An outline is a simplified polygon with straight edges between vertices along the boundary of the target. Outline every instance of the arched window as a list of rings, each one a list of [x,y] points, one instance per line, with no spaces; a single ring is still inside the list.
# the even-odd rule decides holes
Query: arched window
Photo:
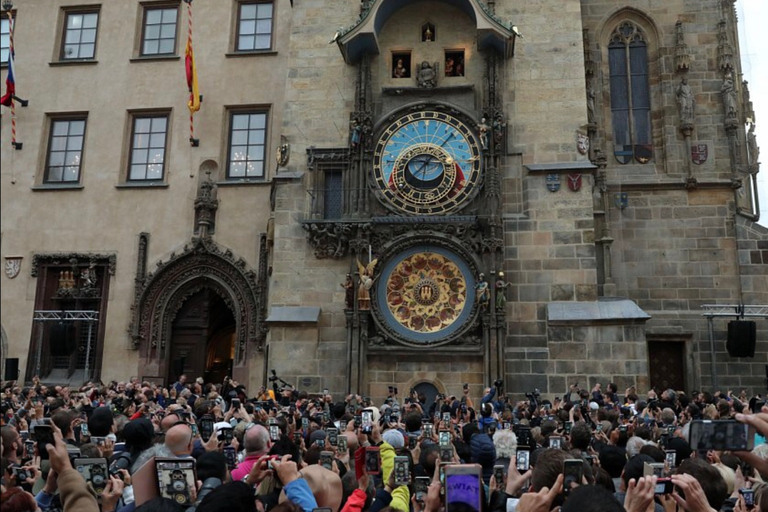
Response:
[[[642,30],[631,21],[624,21],[613,31],[608,48],[609,56],[611,106],[614,143],[614,153],[618,161],[623,164],[631,163],[633,159],[642,164],[649,162],[653,155],[649,84],[648,75],[648,46]]]

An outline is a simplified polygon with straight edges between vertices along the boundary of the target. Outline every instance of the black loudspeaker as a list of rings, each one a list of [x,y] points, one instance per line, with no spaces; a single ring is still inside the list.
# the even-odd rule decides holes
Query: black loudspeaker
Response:
[[[728,353],[731,357],[754,357],[755,353],[756,339],[756,323],[753,321],[746,321],[740,320],[738,321],[730,321],[728,325],[728,336],[726,346]]]
[[[3,380],[9,381],[12,380],[18,380],[19,374],[19,358],[7,358],[5,361],[4,375]]]
[[[76,349],[76,342],[75,327],[72,322],[57,322],[50,326],[49,346],[51,355],[57,357],[63,357],[71,355]]]

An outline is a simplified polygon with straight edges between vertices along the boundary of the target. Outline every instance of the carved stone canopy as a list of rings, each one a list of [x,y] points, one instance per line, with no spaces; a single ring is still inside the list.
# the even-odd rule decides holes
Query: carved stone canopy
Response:
[[[378,0],[372,1],[366,0],[365,5],[358,20],[350,27],[340,30],[338,34],[334,39],[338,45],[346,62],[351,65],[357,62],[366,54],[377,54],[381,53],[378,42],[381,28],[394,13],[409,4],[412,0]],[[478,49],[483,50],[487,49],[502,53],[506,58],[513,57],[516,35],[511,23],[504,21],[497,17],[487,5],[480,0],[438,0],[444,3],[452,5],[463,11],[476,24]]]
[[[144,357],[163,357],[174,317],[185,300],[202,288],[209,288],[223,299],[232,312],[236,322],[235,364],[243,364],[249,344],[256,344],[258,350],[262,346],[264,333],[262,329],[261,304],[266,298],[258,294],[260,287],[256,273],[248,267],[244,259],[235,256],[230,250],[221,247],[209,238],[197,237],[186,245],[180,254],[172,253],[168,262],[158,261],[155,272],[150,272],[142,283],[137,283],[136,298],[132,308],[132,320],[129,330],[134,348],[141,350]]]

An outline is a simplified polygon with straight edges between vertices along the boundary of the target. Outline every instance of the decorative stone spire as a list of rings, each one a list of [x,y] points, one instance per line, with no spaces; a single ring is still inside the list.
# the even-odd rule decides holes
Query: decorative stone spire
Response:
[[[677,41],[675,53],[675,61],[677,72],[687,72],[690,68],[690,59],[691,59],[688,46],[685,42],[685,36],[683,28],[683,22],[679,20],[676,24],[676,37]]]
[[[733,48],[729,41],[727,31],[727,23],[723,18],[718,25],[718,65],[721,71],[725,74],[729,74],[734,70],[733,61]]]
[[[201,185],[196,199],[194,204],[198,233],[201,238],[210,238],[209,227],[213,225],[215,220],[215,214],[218,208],[218,201],[215,197],[215,185],[211,178],[211,170],[206,170],[206,178]]]

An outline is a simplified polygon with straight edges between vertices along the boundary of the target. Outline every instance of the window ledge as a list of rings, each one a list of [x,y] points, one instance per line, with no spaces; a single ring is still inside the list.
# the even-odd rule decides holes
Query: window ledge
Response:
[[[252,178],[250,179],[244,178],[242,179],[236,179],[220,180],[216,182],[217,186],[247,186],[270,185],[272,180],[262,179],[256,179]]]
[[[274,50],[256,50],[254,51],[245,51],[229,52],[224,55],[227,57],[243,57],[266,56],[273,56],[278,54],[278,52]]]
[[[180,56],[175,54],[171,55],[153,55],[139,56],[129,59],[130,62],[142,62],[165,61],[175,61],[180,60]]]
[[[164,181],[149,181],[145,182],[139,181],[134,182],[127,182],[121,183],[115,186],[115,188],[122,189],[141,189],[164,188],[168,188],[169,184]]]
[[[47,184],[42,184],[31,187],[32,191],[50,191],[73,190],[80,190],[85,189],[83,185],[79,183],[65,184],[57,184],[45,183]]]
[[[92,59],[74,59],[72,60],[62,60],[49,62],[49,66],[54,67],[64,66],[83,65],[93,65],[98,64],[98,60]]]

